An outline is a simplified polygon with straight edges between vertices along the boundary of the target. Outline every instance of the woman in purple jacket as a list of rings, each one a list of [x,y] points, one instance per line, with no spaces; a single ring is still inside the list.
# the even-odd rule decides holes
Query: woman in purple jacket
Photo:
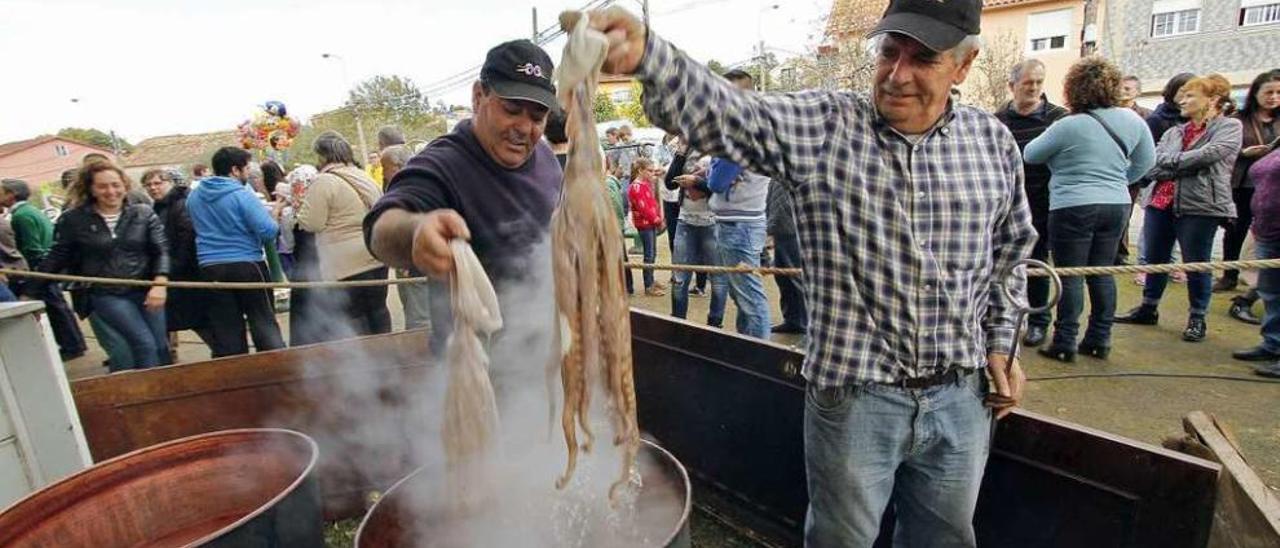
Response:
[[[1258,259],[1280,259],[1280,150],[1274,150],[1250,166],[1249,175],[1255,186],[1251,202],[1254,219],[1252,226]],[[1235,353],[1238,359],[1243,355],[1265,354],[1280,355],[1280,270],[1268,269],[1259,272],[1257,290],[1266,308],[1261,327],[1262,342],[1257,347]],[[1280,361],[1273,360],[1257,367],[1254,371],[1260,376],[1280,378]]]

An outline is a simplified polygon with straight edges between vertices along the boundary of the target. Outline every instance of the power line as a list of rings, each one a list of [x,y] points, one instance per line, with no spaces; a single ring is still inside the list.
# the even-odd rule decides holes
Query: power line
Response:
[[[423,89],[424,95],[435,96],[449,92],[472,83],[478,75],[484,64],[479,64],[468,69],[427,85]],[[544,46],[565,34],[558,21],[537,32],[534,42],[540,46]],[[591,0],[581,7],[578,11],[585,11],[605,8],[613,4],[615,0]]]

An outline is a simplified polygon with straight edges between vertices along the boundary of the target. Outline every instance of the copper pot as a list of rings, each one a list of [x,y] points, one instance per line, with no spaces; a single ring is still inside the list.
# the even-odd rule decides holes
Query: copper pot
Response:
[[[322,518],[318,485],[312,473],[319,454],[314,440],[300,433],[281,429],[240,429],[198,435],[144,448],[100,463],[31,494],[0,513],[0,546],[67,548],[82,547],[274,546],[323,547]]]

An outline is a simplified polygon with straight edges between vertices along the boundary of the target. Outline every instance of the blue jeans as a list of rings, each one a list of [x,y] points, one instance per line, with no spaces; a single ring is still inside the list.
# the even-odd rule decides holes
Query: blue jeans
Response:
[[[97,339],[99,345],[108,357],[107,366],[110,372],[120,371],[130,369],[135,362],[132,351],[121,333],[109,324],[103,318],[98,312],[94,311],[89,315],[88,320],[92,331]]]
[[[1280,270],[1274,269],[1259,270],[1257,287],[1258,293],[1265,307],[1261,330],[1263,340],[1262,347],[1273,352],[1280,352]],[[1257,259],[1273,259],[1280,258],[1280,241],[1269,241],[1255,240]]]
[[[718,263],[718,254],[715,225],[705,226],[693,226],[686,223],[679,223],[676,228],[673,262],[677,264],[714,265]],[[694,278],[691,272],[677,271],[672,274],[672,316],[682,319],[687,317],[690,283]],[[712,276],[712,290],[707,322],[712,327],[722,327],[726,304],[727,288],[723,281],[717,283],[713,281],[724,276],[718,274]]]
[[[653,264],[656,259],[656,229],[646,229],[637,231],[640,239],[643,251],[643,262],[646,264]],[[650,269],[644,269],[642,275],[643,283],[646,290],[650,289],[654,284],[654,271]]]
[[[984,372],[975,371],[963,376],[959,382],[922,389],[906,389],[892,385],[870,384],[816,390],[811,384],[805,391],[804,438],[809,505],[805,526],[805,547],[870,547],[879,534],[881,519],[891,499],[895,502],[896,524],[893,546],[974,547],[973,515],[990,446],[992,417],[982,400],[986,392]]]
[[[761,277],[755,273],[745,274],[740,273],[723,276],[718,280],[713,280],[713,291],[724,291],[717,284],[723,287],[727,283],[738,311],[735,330],[741,334],[768,340],[771,328],[770,309]],[[721,266],[736,266],[743,264],[753,267],[759,267],[766,236],[766,221],[761,220],[743,222],[735,221],[717,222],[717,241]]]
[[[1184,262],[1202,262],[1210,260],[1214,236],[1221,221],[1219,218],[1193,215],[1175,216],[1172,212],[1148,207],[1145,212],[1143,232],[1143,253],[1149,265],[1169,264],[1175,242],[1180,248]],[[1212,292],[1212,274],[1207,272],[1187,273],[1187,285],[1190,304],[1189,315],[1203,317],[1209,308]],[[1158,306],[1168,282],[1168,274],[1148,274],[1143,292],[1143,305]]]
[[[775,276],[775,281],[780,293],[780,302],[784,323],[806,330],[808,325],[807,309],[803,278],[799,276]],[[778,234],[774,236],[774,266],[781,268],[802,268],[799,239],[797,234]]]
[[[133,355],[133,363],[123,364],[111,364],[111,371],[126,369],[142,369],[170,363],[170,356],[163,309],[155,311],[146,309],[143,305],[147,291],[140,289],[121,294],[107,293],[92,293],[93,312],[97,314],[126,340]]]
[[[17,300],[17,298],[7,285],[0,281],[0,302],[12,302]]]
[[[1053,257],[1057,267],[1101,266],[1114,266],[1121,235],[1124,229],[1129,208],[1127,204],[1099,204],[1072,207],[1051,211],[1048,219]],[[1116,304],[1116,284],[1113,276],[1087,276],[1088,291],[1091,308],[1089,323],[1084,339],[1086,343],[1101,347],[1109,347]],[[1058,307],[1052,346],[1057,349],[1076,350],[1080,325],[1079,318],[1084,308],[1084,290],[1085,280],[1080,277],[1063,278],[1062,295]]]

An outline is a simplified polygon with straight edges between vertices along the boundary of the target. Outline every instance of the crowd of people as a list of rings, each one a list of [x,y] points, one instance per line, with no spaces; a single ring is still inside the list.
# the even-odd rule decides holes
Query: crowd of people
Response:
[[[320,165],[297,165],[287,173],[275,161],[256,162],[251,151],[227,146],[213,153],[209,165],[192,165],[190,178],[178,169],[150,169],[141,174],[137,184],[110,157],[88,154],[79,168],[63,173],[61,206],[42,209],[31,202],[32,188],[26,181],[8,179],[0,183],[0,206],[7,212],[0,224],[0,262],[7,268],[99,278],[153,281],[252,282],[386,279],[389,269],[370,255],[362,237],[364,217],[381,195],[384,185],[413,156],[398,129],[389,127],[379,132],[378,171],[357,161],[349,143],[336,132],[321,133],[312,146]],[[216,357],[229,356],[257,351],[391,331],[387,286],[289,290],[288,301],[278,302],[272,290],[224,290],[131,286],[106,283],[62,283],[14,276],[0,284],[0,301],[23,298],[43,301],[63,360],[85,355],[85,340],[78,319],[86,320],[107,357],[104,365],[113,372],[174,363],[178,358],[178,332],[192,330]],[[423,284],[402,284],[399,290],[408,329],[429,326]],[[283,302],[290,308],[287,339],[275,316]]]
[[[1103,58],[1078,60],[1067,73],[1064,84],[1065,109],[1049,102],[1043,93],[1044,65],[1033,59],[1020,62],[1010,70],[1009,84],[1014,98],[995,115],[1009,128],[1023,152],[1025,188],[1038,238],[1032,257],[1063,267],[1126,264],[1134,247],[1138,264],[1166,264],[1176,261],[1175,247],[1185,262],[1211,261],[1215,237],[1223,230],[1223,259],[1238,260],[1247,240],[1256,241],[1254,258],[1272,258],[1265,243],[1274,237],[1254,229],[1257,211],[1268,207],[1252,190],[1276,175],[1261,158],[1274,155],[1280,128],[1280,69],[1257,75],[1239,108],[1231,96],[1231,84],[1221,75],[1180,74],[1169,80],[1162,93],[1163,102],[1152,112],[1134,103],[1139,81]],[[1140,306],[1116,315],[1116,288],[1114,276],[1066,277],[1055,315],[1050,310],[1030,315],[1023,343],[1041,347],[1042,356],[1071,363],[1079,353],[1104,360],[1110,352],[1112,324],[1156,325],[1159,321],[1158,305],[1170,280],[1187,283],[1189,309],[1182,340],[1197,343],[1208,337],[1207,318],[1213,293],[1237,290],[1239,272],[1228,271],[1215,283],[1208,272],[1140,275],[1133,281],[1143,286]],[[1280,377],[1280,317],[1258,319],[1249,308],[1261,296],[1266,300],[1268,273],[1261,273],[1254,289],[1234,298],[1228,315],[1238,320],[1262,326],[1263,344],[1233,353],[1236,359],[1266,362],[1255,370],[1265,376]],[[1048,282],[1044,278],[1028,280],[1028,302],[1040,308],[1048,301]],[[1135,247],[1126,241],[1134,204],[1141,208],[1142,230]],[[1089,323],[1082,337],[1079,332],[1086,284],[1090,306]]]
[[[1017,337],[1055,361],[1109,357],[1113,323],[1154,325],[1170,275],[1147,274],[1140,306],[1118,315],[1114,276],[1067,277],[1057,309],[1030,316],[1023,333],[1016,305],[997,286],[1039,308],[1050,299],[1047,279],[1002,275],[1028,255],[1063,267],[1145,263],[1209,260],[1217,231],[1225,228],[1223,257],[1280,258],[1280,70],[1259,74],[1238,107],[1223,76],[1182,74],[1170,80],[1153,112],[1136,105],[1140,83],[1103,58],[1082,58],[1067,73],[1060,107],[1044,94],[1045,66],[1032,58],[1009,68],[1010,101],[993,114],[955,100],[980,48],[981,1],[919,2],[893,0],[871,35],[876,80],[869,94],[823,91],[760,95],[747,72],[713,73],[619,7],[593,13],[588,23],[610,40],[603,71],[634,76],[642,85],[645,112],[668,135],[658,144],[638,143],[626,125],[605,131],[603,186],[643,262],[654,263],[662,232],[676,264],[800,267],[804,276],[777,278],[784,318],[774,325],[762,277],[755,274],[670,275],[668,287],[648,268],[627,290],[670,299],[673,316],[687,317],[690,294],[711,296],[707,324],[721,326],[729,299],[737,306],[737,332],[762,339],[777,331],[804,335],[804,441],[810,506],[804,526],[808,546],[866,546],[877,537],[885,508],[894,500],[898,525],[894,544],[974,546],[973,510],[991,442],[992,423],[1019,405],[1025,380],[1015,349]],[[427,274],[432,283],[398,288],[408,327],[429,326],[435,350],[449,333],[449,292],[441,286],[453,270],[452,239],[467,239],[493,282],[503,309],[530,305],[518,288],[534,277],[532,250],[539,249],[559,200],[568,143],[547,53],[526,39],[490,49],[471,94],[474,116],[416,152],[393,127],[379,132],[379,152],[360,161],[342,135],[325,132],[313,144],[318,166],[258,163],[243,148],[222,148],[187,181],[181,172],[148,171],[138,187],[108,157],[92,157],[63,176],[66,203],[56,220],[30,203],[31,185],[10,179],[0,183],[0,202],[10,213],[0,228],[0,259],[6,267],[151,282],[171,279],[222,282],[373,280]],[[64,359],[86,351],[76,317],[87,318],[114,371],[171,363],[174,331],[194,330],[218,357],[248,352],[284,347],[272,291],[167,290],[162,286],[71,285],[69,306],[59,283],[11,278],[0,297],[43,300]],[[386,286],[290,290],[288,345],[390,331]],[[1265,270],[1251,291],[1233,298],[1232,317],[1261,324],[1262,344],[1234,353],[1238,359],[1262,362],[1258,374],[1280,377],[1280,271]],[[1204,341],[1212,292],[1236,290],[1244,275],[1230,271],[1216,282],[1206,273],[1185,273],[1190,305],[1182,340]],[[1135,202],[1142,212],[1141,238],[1126,240]],[[528,341],[497,338],[494,343],[529,349]],[[1082,335],[1080,321],[1087,294],[1092,310]],[[1260,321],[1249,309],[1257,299],[1265,303]]]
[[[1257,180],[1267,176],[1266,163],[1252,175],[1249,168],[1274,150],[1280,133],[1280,70],[1258,74],[1239,109],[1231,97],[1231,84],[1221,75],[1180,74],[1169,81],[1155,111],[1139,106],[1140,81],[1101,57],[1090,57],[1073,64],[1064,80],[1065,107],[1050,102],[1044,89],[1045,66],[1032,57],[1009,68],[1010,101],[993,114],[1011,132],[1022,154],[1025,190],[1038,239],[1030,257],[1063,267],[1210,261],[1216,234],[1223,233],[1222,259],[1239,260],[1254,221],[1252,201]],[[637,234],[642,261],[654,263],[659,234],[665,230],[672,262],[685,265],[758,266],[764,262],[795,269],[803,265],[790,195],[781,184],[741,169],[725,159],[700,156],[679,136],[670,133],[659,145],[635,146],[626,127],[606,132],[607,188],[626,188],[621,204],[631,215],[619,219]],[[1067,277],[1056,309],[1030,314],[1022,343],[1057,361],[1074,362],[1078,353],[1105,360],[1111,352],[1113,323],[1156,325],[1158,305],[1169,281],[1187,284],[1190,304],[1182,340],[1199,343],[1208,336],[1207,319],[1212,293],[1237,290],[1240,273],[1229,269],[1215,282],[1209,273],[1140,274],[1133,280],[1144,288],[1139,307],[1117,315],[1117,288],[1114,276]],[[738,308],[737,332],[766,339],[770,333],[806,333],[809,324],[802,277],[776,276],[784,321],[769,327],[770,308],[760,276],[752,274],[712,274],[708,325],[721,327],[729,295]],[[1245,323],[1264,325],[1262,346],[1235,353],[1237,359],[1280,361],[1280,317],[1267,324],[1251,311],[1259,286],[1234,297],[1229,316]],[[705,280],[692,287],[689,272],[675,272],[670,276],[671,314],[686,318],[689,294],[704,295]],[[1043,308],[1051,292],[1048,278],[1028,279],[1028,301],[1032,307]],[[643,272],[644,294],[663,297],[666,287],[648,270]],[[743,90],[754,89],[751,75],[736,69],[722,76]],[[1129,225],[1136,206],[1141,213],[1142,230],[1135,242],[1129,242]],[[1260,375],[1280,375],[1280,366],[1270,362],[1258,368]],[[1086,294],[1090,311],[1087,326],[1080,332]],[[1259,259],[1271,248],[1250,244]]]

